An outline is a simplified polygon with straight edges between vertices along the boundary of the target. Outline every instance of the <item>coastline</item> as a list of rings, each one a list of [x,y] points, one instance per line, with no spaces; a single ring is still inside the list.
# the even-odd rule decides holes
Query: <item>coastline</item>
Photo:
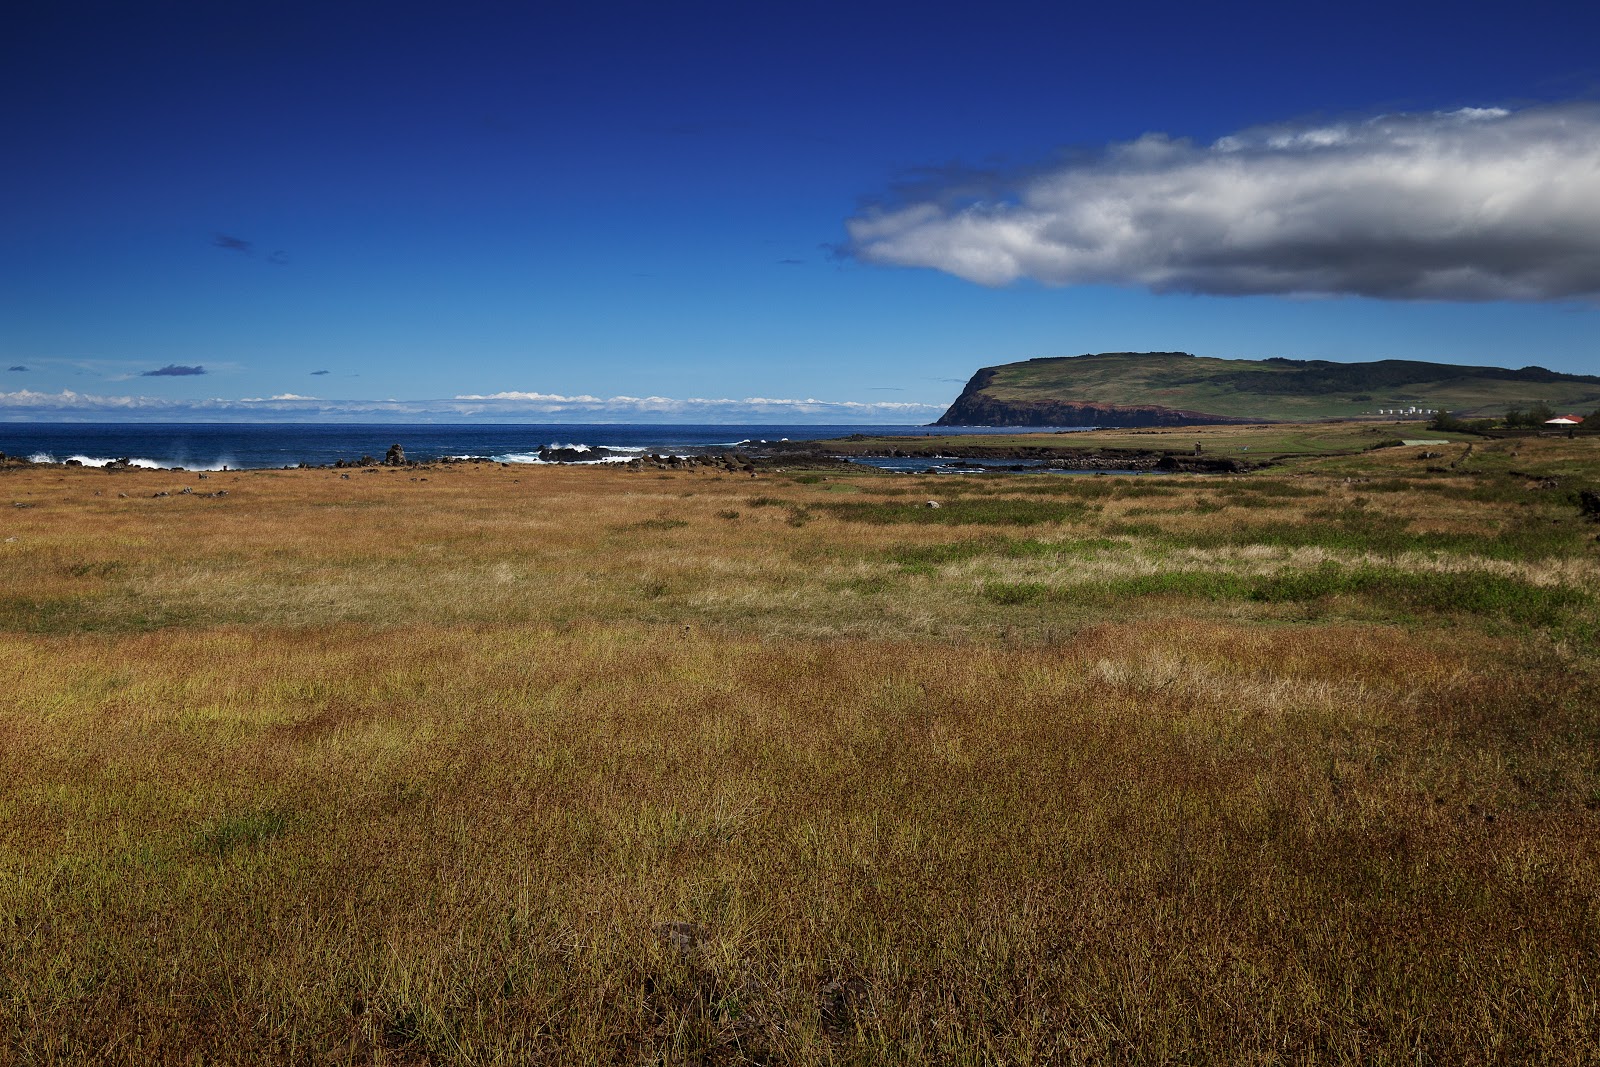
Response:
[[[147,428],[119,437],[118,428],[42,427],[63,443],[54,452],[0,440],[0,471],[42,466],[198,472],[492,464],[508,466],[619,466],[631,469],[783,470],[796,468],[950,472],[963,466],[981,471],[1083,471],[1243,473],[1296,457],[1354,455],[1424,436],[1434,443],[1476,439],[1467,435],[1422,430],[1415,422],[1347,420],[1340,422],[1022,431],[1007,427],[876,427],[586,426],[558,436],[549,428],[369,426],[356,433],[345,427],[286,428],[259,426],[233,429],[231,442],[217,429],[208,441],[182,437],[187,428],[174,427],[168,437],[152,436]],[[188,460],[196,451],[212,459]]]

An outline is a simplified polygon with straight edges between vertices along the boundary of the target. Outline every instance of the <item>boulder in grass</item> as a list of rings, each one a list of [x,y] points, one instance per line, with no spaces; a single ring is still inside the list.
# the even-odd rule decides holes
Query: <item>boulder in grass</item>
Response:
[[[1592,521],[1600,521],[1600,494],[1592,490],[1581,490],[1578,495],[1578,503],[1580,511],[1584,517]]]
[[[406,458],[403,448],[400,443],[395,443],[388,448],[384,461],[385,465],[395,466],[406,465]]]

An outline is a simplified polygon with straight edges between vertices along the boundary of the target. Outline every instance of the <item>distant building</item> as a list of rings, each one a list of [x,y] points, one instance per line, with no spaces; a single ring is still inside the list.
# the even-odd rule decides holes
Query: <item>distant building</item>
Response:
[[[1555,417],[1545,421],[1543,425],[1557,428],[1566,427],[1572,427],[1581,424],[1585,419],[1581,416],[1568,414]]]

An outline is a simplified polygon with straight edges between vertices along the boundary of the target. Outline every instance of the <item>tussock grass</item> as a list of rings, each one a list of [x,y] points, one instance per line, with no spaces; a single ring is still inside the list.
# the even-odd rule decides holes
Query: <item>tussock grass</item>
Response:
[[[227,475],[225,502],[149,497],[170,475],[5,474],[8,489],[41,505],[5,516],[0,616],[0,1058],[32,1063],[639,1063],[1586,1062],[1600,1041],[1600,692],[1592,534],[1553,492],[1530,493],[1526,526],[1549,525],[1549,540],[1508,538],[1507,502],[1347,484],[1348,466],[1291,480],[1073,479],[862,479],[863,498],[840,501],[823,482],[785,486],[786,499],[757,504],[741,480],[589,470],[438,470],[428,484],[309,471]],[[1268,544],[1263,527],[1306,534]]]

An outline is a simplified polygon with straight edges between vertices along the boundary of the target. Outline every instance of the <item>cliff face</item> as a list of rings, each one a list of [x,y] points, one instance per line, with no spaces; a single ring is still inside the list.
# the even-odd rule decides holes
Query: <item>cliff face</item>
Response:
[[[1130,427],[1244,423],[1261,421],[1153,405],[1131,406],[1061,400],[1028,401],[999,399],[985,392],[999,368],[981,368],[968,383],[959,397],[933,425],[944,426],[999,426],[1044,427],[1111,426]]]
[[[1263,360],[1229,359],[1168,351],[1088,353],[1076,356],[1042,357],[980,369],[936,425],[1063,426],[1160,426],[1180,424],[1302,421],[1450,411],[1464,417],[1497,417],[1509,409],[1544,404],[1555,410],[1588,413],[1600,402],[1600,377],[1557,373],[1536,366],[1513,369],[1398,360],[1344,363],[1276,357]]]

